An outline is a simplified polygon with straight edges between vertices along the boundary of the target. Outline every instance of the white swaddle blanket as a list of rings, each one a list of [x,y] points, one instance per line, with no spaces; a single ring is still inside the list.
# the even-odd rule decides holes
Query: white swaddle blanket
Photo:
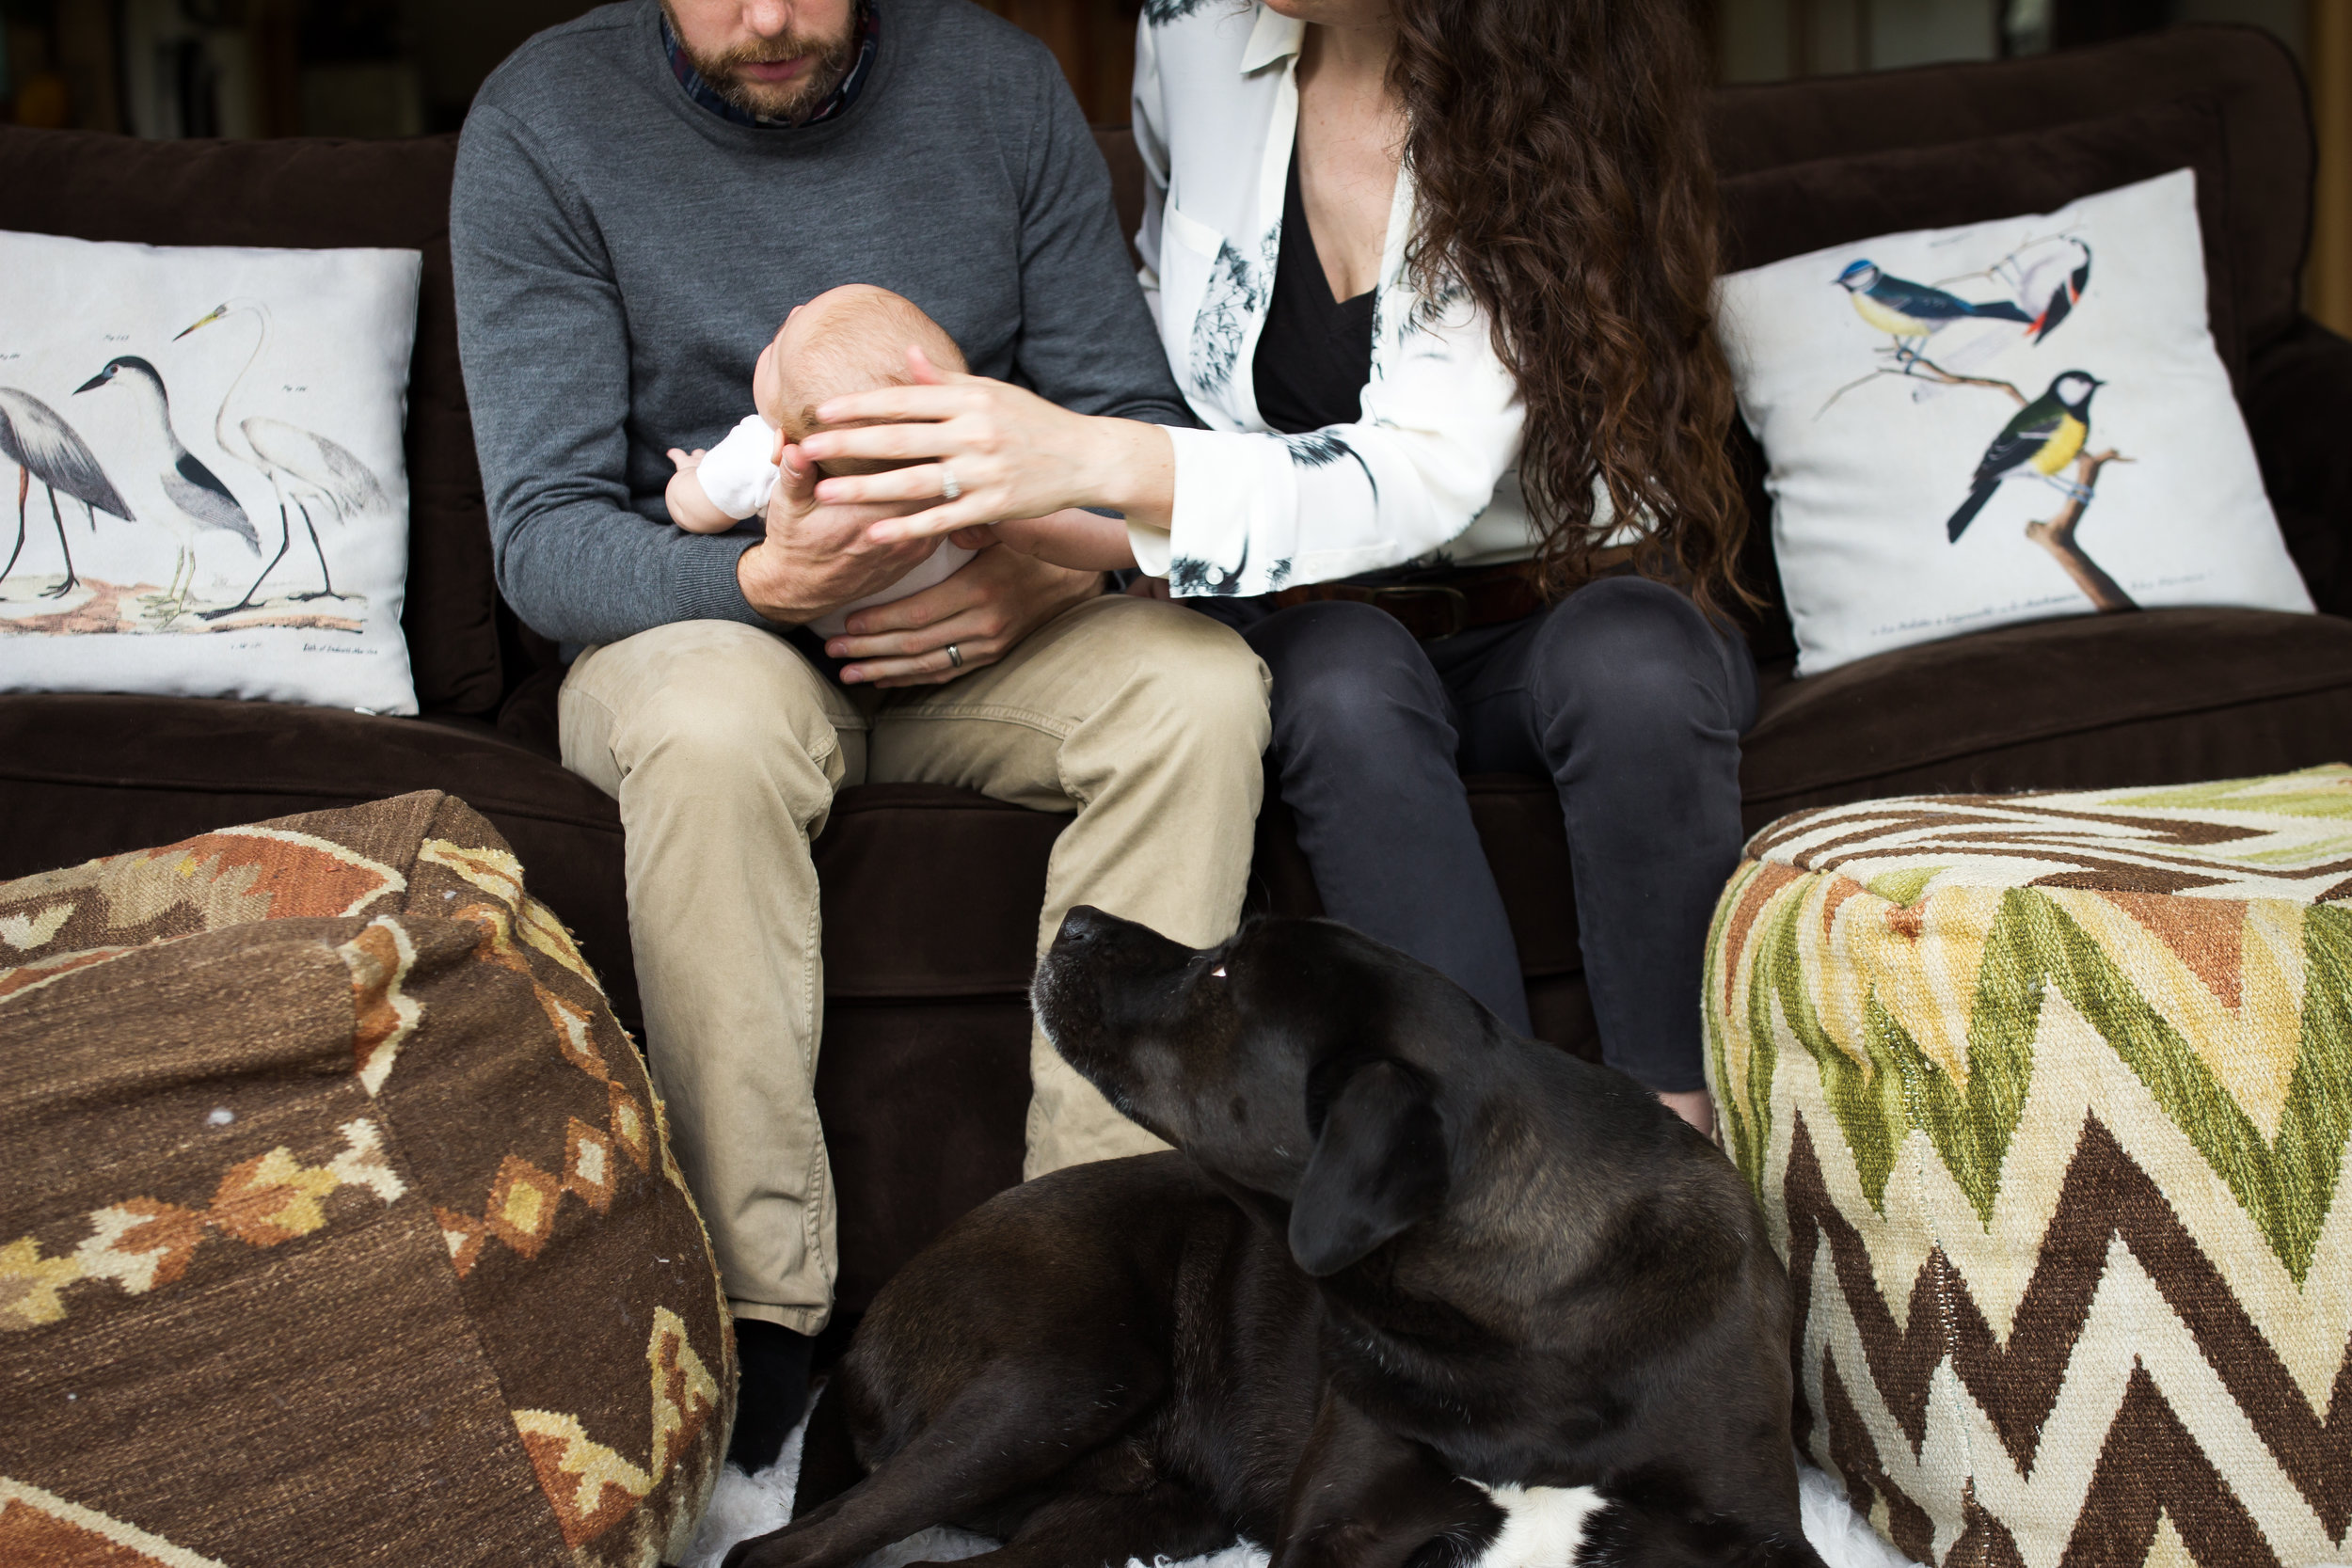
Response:
[[[777,433],[756,412],[742,419],[717,446],[707,451],[696,472],[707,498],[726,515],[742,520],[764,512],[778,477],[778,468],[770,460]],[[960,568],[974,553],[943,537],[931,555],[887,587],[807,624],[810,629],[828,639],[845,633],[847,615],[858,610],[898,600],[943,581]]]

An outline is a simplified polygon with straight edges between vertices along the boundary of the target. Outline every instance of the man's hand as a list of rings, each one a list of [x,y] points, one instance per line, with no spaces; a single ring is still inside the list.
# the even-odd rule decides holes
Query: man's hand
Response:
[[[856,660],[842,672],[843,681],[889,688],[942,684],[998,660],[1039,626],[1074,605],[1102,594],[1104,580],[1099,572],[1068,570],[997,546],[983,549],[944,582],[905,598],[855,612],[849,620],[849,634],[830,640],[826,651],[834,657]],[[943,650],[953,642],[963,661],[956,666]]]
[[[778,623],[798,626],[887,587],[932,554],[938,542],[928,537],[877,544],[868,535],[873,522],[898,514],[892,506],[818,503],[815,499],[816,468],[795,447],[785,446],[779,454],[779,476],[766,514],[766,538],[738,558],[738,579],[746,598],[760,614]]]

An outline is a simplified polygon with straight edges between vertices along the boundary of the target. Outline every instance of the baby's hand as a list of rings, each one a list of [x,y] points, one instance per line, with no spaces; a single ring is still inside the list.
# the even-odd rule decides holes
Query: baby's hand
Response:
[[[664,499],[672,523],[689,531],[707,534],[724,533],[733,528],[737,520],[720,509],[706,493],[697,472],[706,454],[701,449],[691,452],[672,448],[668,454],[678,467],[665,486]]]
[[[1048,519],[1006,519],[994,524],[977,525],[955,531],[949,537],[952,542],[967,549],[976,551],[999,544],[1019,553],[1036,556],[1052,547],[1057,533]]]
[[[994,544],[1068,568],[1085,570],[1119,570],[1136,565],[1123,522],[1073,509],[1036,518],[1011,519],[955,531],[949,537],[957,544],[977,551]]]

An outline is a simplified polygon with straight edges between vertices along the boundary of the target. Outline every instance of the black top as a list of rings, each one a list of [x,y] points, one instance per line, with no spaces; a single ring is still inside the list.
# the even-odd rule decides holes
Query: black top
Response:
[[[1360,394],[1370,377],[1375,290],[1343,302],[1334,299],[1303,210],[1295,150],[1288,170],[1280,245],[1269,308],[1253,361],[1254,389],[1261,415],[1272,430],[1293,435],[1359,420]]]

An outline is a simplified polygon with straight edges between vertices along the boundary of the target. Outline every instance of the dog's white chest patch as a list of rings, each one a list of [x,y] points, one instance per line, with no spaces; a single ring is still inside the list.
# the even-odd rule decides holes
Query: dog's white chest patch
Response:
[[[1472,1568],[1570,1568],[1579,1561],[1588,1521],[1607,1505],[1596,1490],[1583,1487],[1490,1487],[1477,1482],[1505,1516],[1501,1532],[1475,1562]]]

